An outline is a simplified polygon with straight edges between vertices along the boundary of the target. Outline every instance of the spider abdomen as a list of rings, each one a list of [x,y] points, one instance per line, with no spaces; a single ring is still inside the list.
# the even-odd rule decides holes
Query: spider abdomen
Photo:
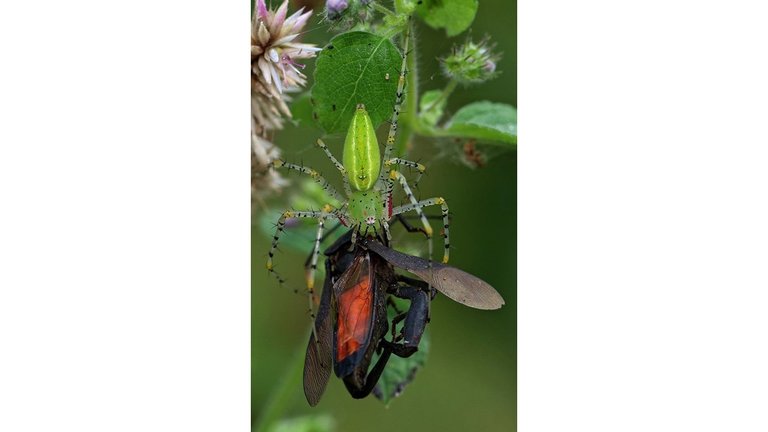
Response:
[[[350,185],[355,191],[368,191],[372,189],[376,182],[380,172],[381,156],[373,124],[363,104],[358,104],[346,137],[343,150],[343,165],[346,170]]]

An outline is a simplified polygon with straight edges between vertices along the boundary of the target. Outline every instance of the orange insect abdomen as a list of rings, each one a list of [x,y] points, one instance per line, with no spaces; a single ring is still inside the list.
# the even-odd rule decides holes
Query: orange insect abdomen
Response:
[[[365,342],[370,328],[372,308],[372,292],[369,279],[363,278],[358,284],[339,295],[337,330],[337,362],[340,362],[348,356],[356,352]]]

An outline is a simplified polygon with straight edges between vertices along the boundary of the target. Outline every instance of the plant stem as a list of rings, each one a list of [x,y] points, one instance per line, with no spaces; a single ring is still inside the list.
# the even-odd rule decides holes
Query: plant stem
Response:
[[[443,90],[439,97],[435,100],[427,107],[423,110],[428,112],[448,98],[455,89],[458,83],[455,79],[451,79],[451,80]]]
[[[374,2],[371,4],[374,9],[375,10],[381,13],[386,15],[391,16],[395,15],[394,12],[383,6],[377,2]]]
[[[303,375],[304,355],[306,344],[302,343],[294,356],[293,361],[289,364],[285,373],[279,385],[273,390],[270,398],[260,416],[258,423],[251,430],[255,432],[266,432],[279,417],[281,417],[288,406],[294,393],[300,382]]]

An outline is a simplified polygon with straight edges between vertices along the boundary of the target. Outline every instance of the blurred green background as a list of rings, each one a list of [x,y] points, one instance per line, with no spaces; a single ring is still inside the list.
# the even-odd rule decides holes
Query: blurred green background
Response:
[[[303,363],[309,329],[306,298],[278,285],[265,269],[270,238],[254,225],[252,231],[252,421],[255,425],[265,407],[287,378],[291,380],[284,396],[281,419],[328,414],[336,431],[405,431],[428,430],[451,431],[508,431],[516,429],[516,150],[497,152],[490,148],[491,157],[485,167],[472,169],[450,157],[436,155],[452,148],[457,155],[464,142],[415,140],[409,157],[426,164],[427,172],[419,187],[421,198],[444,196],[451,209],[451,265],[480,277],[495,287],[505,299],[506,305],[498,311],[481,311],[462,306],[439,294],[432,304],[432,320],[429,326],[431,345],[428,362],[401,396],[386,407],[372,396],[361,400],[352,399],[339,379],[332,375],[326,392],[317,408],[310,408],[304,397],[300,375],[287,376],[292,364]],[[507,103],[516,107],[516,1],[480,0],[478,12],[470,31],[451,39],[417,21],[419,91],[442,88],[446,83],[436,59],[470,36],[476,41],[489,34],[503,56],[496,66],[502,75],[492,81],[467,88],[458,88],[450,98],[447,110],[448,117],[466,103],[482,100]],[[289,161],[301,161],[327,175],[328,180],[342,190],[338,173],[313,143],[322,133],[306,125],[289,125],[273,138]],[[275,259],[276,268],[295,286],[302,287],[305,254],[283,247]],[[327,25],[315,18],[308,26],[304,41],[324,45],[331,37]],[[267,201],[268,210],[281,210],[286,208],[289,191]],[[343,136],[325,139],[333,153],[340,157]],[[291,12],[302,4],[312,4],[316,12],[321,12],[324,2],[291,2]],[[442,251],[442,239],[436,238],[435,251]],[[313,61],[309,59],[306,73],[311,77]],[[299,177],[290,174],[289,179],[295,185]],[[340,230],[333,235],[333,240],[344,231]],[[440,215],[438,208],[430,213]]]

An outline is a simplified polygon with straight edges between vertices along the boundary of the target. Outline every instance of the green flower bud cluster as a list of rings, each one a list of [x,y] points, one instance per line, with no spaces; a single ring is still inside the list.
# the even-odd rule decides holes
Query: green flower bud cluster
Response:
[[[445,75],[450,78],[464,84],[485,82],[497,76],[496,65],[501,58],[500,54],[492,52],[494,47],[490,43],[488,38],[486,38],[477,43],[469,40],[460,47],[454,47],[451,54],[441,59],[442,68]]]

